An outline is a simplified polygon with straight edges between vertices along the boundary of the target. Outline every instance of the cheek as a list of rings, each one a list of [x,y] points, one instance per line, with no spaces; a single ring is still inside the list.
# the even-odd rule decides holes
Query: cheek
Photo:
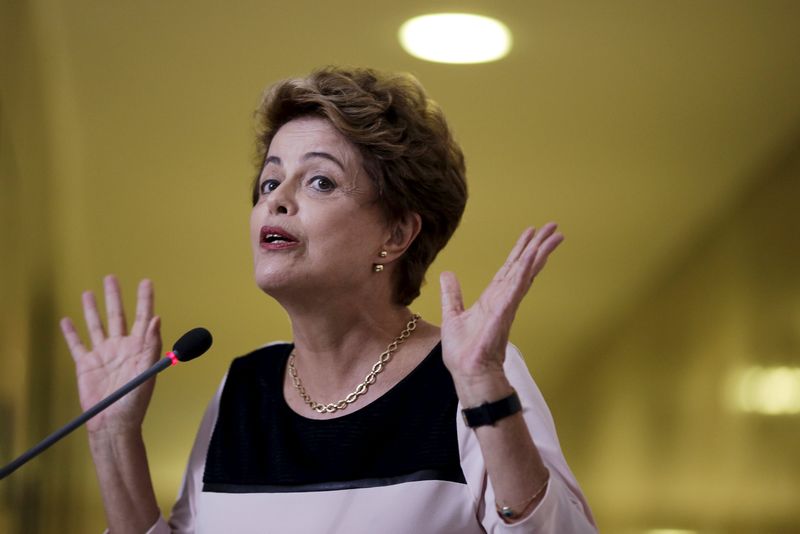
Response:
[[[259,215],[259,205],[256,205],[251,211],[249,222],[249,229],[252,247],[256,247],[260,239],[261,219]]]
[[[360,263],[378,254],[382,243],[382,237],[385,230],[380,219],[368,212],[355,212],[334,225],[323,228],[318,228],[318,235],[325,235],[324,248],[332,253],[345,259],[348,257],[354,262]]]

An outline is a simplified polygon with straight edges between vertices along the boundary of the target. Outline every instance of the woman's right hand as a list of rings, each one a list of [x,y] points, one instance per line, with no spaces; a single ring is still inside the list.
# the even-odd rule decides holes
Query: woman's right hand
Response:
[[[61,328],[75,363],[81,408],[86,410],[150,367],[158,360],[161,351],[160,318],[153,315],[154,292],[151,280],[142,280],[138,287],[135,319],[129,334],[117,278],[110,274],[104,280],[104,286],[108,333],[104,329],[93,293],[89,291],[83,292],[82,299],[84,315],[91,345],[91,350],[84,345],[69,317],[61,320]],[[91,434],[110,436],[131,432],[139,432],[156,382],[153,378],[132,391],[87,422],[87,428]]]

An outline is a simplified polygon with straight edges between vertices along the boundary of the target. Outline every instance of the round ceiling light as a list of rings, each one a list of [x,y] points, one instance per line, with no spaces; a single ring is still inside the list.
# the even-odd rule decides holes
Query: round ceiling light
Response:
[[[472,14],[456,13],[441,13],[418,16],[406,21],[399,30],[399,37],[402,45],[409,54],[418,58],[434,62],[464,64],[495,61],[505,56],[511,48],[511,32],[501,21],[487,17]]]

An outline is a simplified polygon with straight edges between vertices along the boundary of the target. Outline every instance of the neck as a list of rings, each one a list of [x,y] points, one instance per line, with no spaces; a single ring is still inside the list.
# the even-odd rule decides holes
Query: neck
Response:
[[[347,298],[343,299],[316,299],[313,303],[281,302],[289,315],[292,327],[298,368],[302,373],[304,382],[326,383],[333,389],[352,386],[354,380],[360,381],[365,373],[392,340],[396,338],[405,327],[412,315],[409,309],[402,305],[392,304],[389,299],[367,298]]]

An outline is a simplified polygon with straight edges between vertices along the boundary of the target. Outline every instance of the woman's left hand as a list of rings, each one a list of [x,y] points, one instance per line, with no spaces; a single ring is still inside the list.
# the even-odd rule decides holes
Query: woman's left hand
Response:
[[[538,230],[529,227],[522,234],[503,265],[477,301],[469,309],[464,309],[462,294],[457,278],[452,272],[443,272],[440,278],[442,306],[442,323],[441,332],[444,362],[453,377],[461,402],[466,406],[497,400],[508,393],[509,386],[503,368],[506,347],[512,323],[519,305],[529,289],[535,277],[544,266],[548,257],[563,240],[563,235],[556,231],[556,223],[548,223]]]

